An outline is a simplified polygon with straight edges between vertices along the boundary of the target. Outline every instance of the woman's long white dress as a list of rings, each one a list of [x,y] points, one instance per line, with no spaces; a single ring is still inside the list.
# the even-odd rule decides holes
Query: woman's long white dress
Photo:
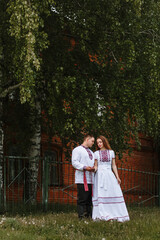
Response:
[[[113,150],[108,150],[100,151],[101,150],[94,152],[95,158],[98,162],[98,169],[95,175],[93,187],[93,195],[92,199],[93,205],[93,209],[92,216],[93,220],[103,220],[107,221],[112,220],[116,220],[120,222],[129,221],[129,217],[122,191],[113,172],[111,167],[112,165],[112,159],[116,157]]]

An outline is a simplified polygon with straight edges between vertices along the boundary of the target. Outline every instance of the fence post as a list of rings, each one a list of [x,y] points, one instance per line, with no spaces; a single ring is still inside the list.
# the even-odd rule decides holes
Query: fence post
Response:
[[[43,166],[42,171],[42,200],[43,210],[44,212],[45,206],[45,159],[43,156],[42,163],[42,168]]]
[[[158,172],[158,205],[160,208],[160,172]]]
[[[6,158],[4,158],[4,194],[3,192],[4,196],[4,211],[6,211],[6,177],[7,179],[6,170]]]
[[[1,173],[0,180],[0,212],[2,208],[3,210],[3,200],[2,202],[3,194],[3,189],[2,191],[3,187],[3,158],[4,157],[0,156],[0,175]]]
[[[43,170],[42,175],[43,173],[42,182],[42,197],[43,211],[47,211],[48,205],[48,160],[45,156],[43,159]]]
[[[48,177],[49,173],[48,175],[49,169],[49,158],[45,158],[45,211],[49,210],[48,209],[48,185],[49,175]]]

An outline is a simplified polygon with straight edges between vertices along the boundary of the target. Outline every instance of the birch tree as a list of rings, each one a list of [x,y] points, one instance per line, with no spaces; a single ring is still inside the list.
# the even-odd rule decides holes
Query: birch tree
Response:
[[[63,142],[68,141],[81,142],[83,133],[89,131],[95,135],[104,134],[108,137],[115,151],[121,153],[130,148],[129,138],[137,138],[139,130],[157,139],[159,135],[159,95],[160,89],[159,74],[160,52],[159,35],[160,31],[159,24],[159,1],[143,1],[139,0],[135,1],[122,0],[110,1],[91,0],[83,1],[71,1],[67,0],[51,1],[25,0],[5,1],[1,0],[2,7],[1,13],[5,15],[7,21],[3,23],[3,27],[6,32],[6,45],[3,41],[4,53],[7,69],[5,77],[9,86],[19,84],[21,104],[28,102],[33,106],[38,98],[48,120],[46,127],[51,134],[60,136]]]

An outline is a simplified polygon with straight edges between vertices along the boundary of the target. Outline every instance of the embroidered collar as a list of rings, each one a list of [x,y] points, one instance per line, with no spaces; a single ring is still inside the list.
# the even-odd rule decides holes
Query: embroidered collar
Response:
[[[109,162],[110,160],[110,156],[109,149],[108,151],[107,149],[103,151],[99,150],[100,161],[105,162]]]
[[[93,156],[89,148],[85,147],[86,146],[80,145],[84,148],[85,148],[88,153],[90,159],[92,160],[93,158]]]

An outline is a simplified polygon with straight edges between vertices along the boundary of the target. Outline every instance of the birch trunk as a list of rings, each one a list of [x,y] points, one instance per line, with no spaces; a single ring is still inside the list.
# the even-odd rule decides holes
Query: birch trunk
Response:
[[[2,190],[3,182],[3,143],[4,135],[3,128],[3,124],[1,118],[2,120],[2,103],[0,100],[0,187]]]
[[[2,114],[3,107],[2,105],[2,101],[0,101],[0,209],[3,209],[3,144],[4,134],[3,129]]]
[[[38,174],[40,155],[41,137],[41,128],[40,121],[36,119],[40,118],[41,112],[41,107],[40,102],[37,102],[36,105],[36,113],[33,117],[33,121],[35,125],[34,127],[35,131],[34,135],[31,140],[30,154],[28,155],[30,156],[29,163],[29,174],[30,172],[29,179],[29,199],[28,199],[31,203],[35,203],[36,202],[37,188],[38,178]]]

